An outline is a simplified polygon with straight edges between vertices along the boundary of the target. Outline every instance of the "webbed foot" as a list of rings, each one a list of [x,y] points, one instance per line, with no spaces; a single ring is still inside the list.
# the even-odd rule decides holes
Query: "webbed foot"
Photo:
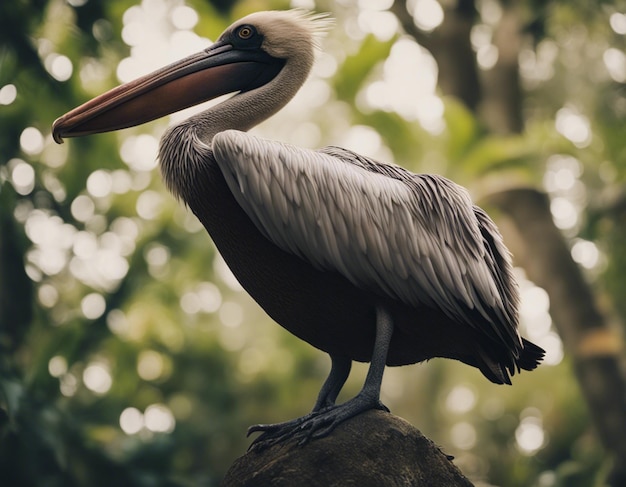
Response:
[[[369,397],[363,394],[360,394],[352,399],[340,405],[334,406],[310,418],[299,426],[297,434],[300,445],[304,444],[310,439],[315,439],[322,438],[329,435],[339,424],[366,411],[373,409],[378,409],[389,413],[389,409],[377,398]]]
[[[252,426],[248,429],[248,435],[257,432],[262,431],[261,435],[254,440],[249,449],[264,449],[289,439],[296,439],[299,445],[303,445],[311,439],[323,438],[328,435],[342,422],[370,409],[378,409],[389,412],[388,408],[375,397],[371,397],[365,394],[360,394],[352,399],[340,405],[334,405],[321,410],[310,413],[300,418],[281,423],[256,425]]]
[[[252,433],[262,432],[262,434],[255,438],[247,450],[258,449],[265,449],[291,437],[301,425],[305,423],[320,412],[313,411],[307,415],[285,422],[270,424],[258,424],[250,426],[247,431],[248,438]]]

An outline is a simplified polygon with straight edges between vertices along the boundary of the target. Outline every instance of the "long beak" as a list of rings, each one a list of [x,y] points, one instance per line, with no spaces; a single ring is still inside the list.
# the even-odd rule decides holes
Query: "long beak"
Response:
[[[262,50],[236,50],[231,44],[217,43],[206,50],[188,57],[145,76],[115,88],[95,98],[72,110],[56,120],[53,125],[53,138],[58,143],[62,143],[64,137],[74,137],[121,129],[141,124],[228,93],[251,90],[269,82],[283,67],[284,61],[270,56]]]

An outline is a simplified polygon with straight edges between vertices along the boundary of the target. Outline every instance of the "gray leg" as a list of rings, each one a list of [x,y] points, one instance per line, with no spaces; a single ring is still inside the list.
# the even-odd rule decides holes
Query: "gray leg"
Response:
[[[301,444],[306,442],[311,438],[321,438],[331,433],[338,424],[363,412],[372,409],[388,410],[380,401],[380,390],[390,342],[393,332],[393,325],[391,317],[385,308],[377,305],[376,312],[376,336],[369,370],[362,390],[352,399],[341,405],[334,405],[335,401],[349,373],[351,362],[344,358],[334,357],[330,375],[322,387],[313,411],[304,417],[291,421],[274,425],[261,425],[253,426],[248,430],[248,434],[258,431],[263,431],[262,435],[253,442],[252,446],[266,447],[289,438],[298,438]]]
[[[376,309],[376,337],[370,367],[363,387],[357,396],[343,404],[331,408],[315,416],[299,427],[308,430],[303,442],[307,441],[309,437],[318,438],[326,436],[340,423],[370,409],[379,409],[389,412],[388,408],[380,402],[380,390],[390,342],[393,332],[393,325],[391,317],[385,308],[379,305]]]
[[[351,369],[352,361],[345,357],[340,357],[331,355],[332,364],[330,373],[323,385],[318,396],[313,412],[317,412],[321,410],[335,405],[336,399],[347,379]]]
[[[363,388],[359,394],[371,397],[377,401],[380,399],[380,391],[390,343],[393,332],[393,323],[391,317],[385,308],[378,306],[376,309],[376,338],[370,366],[366,378]]]
[[[335,405],[336,399],[346,381],[351,369],[352,361],[346,357],[335,356],[331,355],[331,370],[320,391],[316,402],[312,412],[302,417],[292,420],[284,422],[271,424],[261,424],[253,425],[248,428],[247,435],[260,431],[264,433],[253,441],[252,446],[258,443],[266,443],[265,447],[278,442],[284,437],[287,437],[292,435],[296,428],[304,423],[312,417],[329,408]]]

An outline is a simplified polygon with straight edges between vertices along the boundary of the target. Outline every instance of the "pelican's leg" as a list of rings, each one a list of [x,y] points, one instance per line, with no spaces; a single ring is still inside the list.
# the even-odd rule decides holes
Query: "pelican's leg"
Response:
[[[302,436],[301,444],[305,442],[310,438],[318,438],[326,436],[340,423],[367,410],[378,409],[389,411],[380,401],[380,390],[390,342],[393,332],[393,323],[391,317],[385,308],[378,306],[376,310],[376,337],[370,367],[363,387],[357,396],[343,404],[327,408],[303,422],[299,427],[300,433],[296,436]]]
[[[258,445],[269,446],[280,441],[285,438],[290,436],[294,433],[296,428],[301,425],[314,416],[327,409],[335,405],[336,399],[346,381],[350,371],[352,362],[349,358],[341,356],[335,356],[331,355],[331,370],[320,391],[314,407],[311,413],[296,419],[284,422],[272,424],[262,424],[254,425],[248,428],[247,435],[260,431],[264,433],[254,440],[251,446]]]
[[[312,411],[314,413],[329,407],[334,406],[337,398],[350,373],[352,362],[349,358],[343,357],[339,357],[331,355],[331,370],[320,391],[315,405]]]

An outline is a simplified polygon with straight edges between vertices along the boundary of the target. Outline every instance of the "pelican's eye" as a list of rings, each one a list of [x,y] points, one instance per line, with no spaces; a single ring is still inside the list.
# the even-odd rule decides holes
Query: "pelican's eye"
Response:
[[[243,25],[238,29],[237,34],[240,39],[245,40],[250,39],[254,34],[254,28],[251,26],[247,25]]]
[[[253,25],[248,24],[244,24],[237,27],[229,36],[228,41],[236,48],[242,50],[256,50],[260,48],[263,41],[263,37]]]

